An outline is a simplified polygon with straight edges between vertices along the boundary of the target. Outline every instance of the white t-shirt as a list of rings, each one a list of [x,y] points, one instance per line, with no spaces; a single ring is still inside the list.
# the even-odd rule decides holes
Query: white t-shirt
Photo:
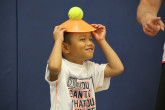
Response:
[[[97,64],[93,62],[89,61],[86,61],[81,65],[70,62],[68,60],[64,59],[62,59],[62,61],[61,72],[59,73],[58,80],[51,82],[49,79],[50,72],[48,69],[48,64],[46,68],[46,73],[45,78],[47,82],[48,82],[50,86],[51,106],[50,110],[96,110],[96,106],[95,93],[96,92],[108,89],[110,84],[110,78],[104,78],[104,70],[106,66],[106,64]]]

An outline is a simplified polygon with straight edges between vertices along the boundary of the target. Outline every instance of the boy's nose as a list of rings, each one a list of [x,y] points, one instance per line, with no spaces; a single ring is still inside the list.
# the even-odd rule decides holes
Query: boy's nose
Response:
[[[87,41],[87,45],[91,45],[90,46],[94,45],[93,41],[89,40]]]

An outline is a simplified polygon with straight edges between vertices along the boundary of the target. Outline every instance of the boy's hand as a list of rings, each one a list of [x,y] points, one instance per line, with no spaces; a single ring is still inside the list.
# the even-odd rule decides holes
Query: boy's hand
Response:
[[[66,30],[66,28],[64,27],[57,26],[54,28],[53,35],[55,41],[60,40],[63,42],[64,38],[64,33]]]
[[[94,38],[97,43],[103,40],[105,40],[106,31],[105,26],[104,26],[100,24],[91,24],[91,26],[93,26],[96,30],[92,32],[92,34]]]

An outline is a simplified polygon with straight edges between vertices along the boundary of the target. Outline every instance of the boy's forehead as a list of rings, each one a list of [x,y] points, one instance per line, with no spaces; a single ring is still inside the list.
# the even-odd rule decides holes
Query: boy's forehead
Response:
[[[74,32],[76,33],[71,33],[73,37],[74,36],[90,36],[91,34],[91,32],[80,32],[82,33],[78,32]]]

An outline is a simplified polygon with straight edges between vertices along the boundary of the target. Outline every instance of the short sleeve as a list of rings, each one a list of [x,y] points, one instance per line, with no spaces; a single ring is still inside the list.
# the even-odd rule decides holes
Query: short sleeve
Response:
[[[92,62],[93,71],[92,75],[93,73],[94,85],[95,92],[104,91],[102,90],[107,90],[108,89],[110,85],[110,81],[111,77],[107,78],[104,78],[104,71],[107,64],[100,64],[94,63]]]
[[[50,81],[50,72],[48,68],[48,64],[47,63],[45,74],[45,79],[49,84],[51,86],[55,86],[56,85],[56,81]]]
[[[48,65],[47,63],[45,74],[45,79],[49,84],[51,86],[55,87],[57,80],[53,81],[50,81],[50,70],[48,69]],[[64,77],[62,73],[64,73],[64,71],[67,71],[66,65],[64,59],[62,59],[61,71],[58,75],[58,79],[61,79],[59,78]]]

